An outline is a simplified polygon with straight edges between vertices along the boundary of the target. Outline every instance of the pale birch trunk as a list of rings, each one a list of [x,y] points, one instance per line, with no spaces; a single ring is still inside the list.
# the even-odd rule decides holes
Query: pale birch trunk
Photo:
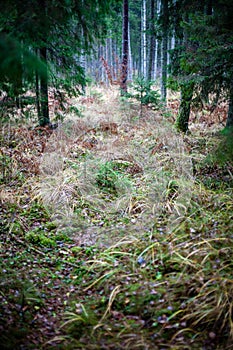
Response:
[[[130,23],[128,26],[128,80],[131,81],[133,80],[133,73],[132,56],[131,46],[130,33]]]
[[[146,45],[147,45],[146,38],[146,0],[142,0],[142,4],[141,19],[141,26],[142,32],[141,37],[141,72],[142,76],[146,78],[147,74],[147,57],[146,52],[147,54]]]

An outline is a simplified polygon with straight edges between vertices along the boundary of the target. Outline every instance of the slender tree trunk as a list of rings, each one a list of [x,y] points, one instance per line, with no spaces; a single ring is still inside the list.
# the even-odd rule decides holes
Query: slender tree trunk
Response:
[[[161,78],[161,69],[162,59],[161,55],[162,57],[161,50],[162,52],[161,48],[162,44],[161,46],[161,41],[159,38],[157,41],[157,45],[156,62],[156,79]]]
[[[159,79],[161,76],[161,39],[156,38],[155,59],[155,79]],[[156,17],[157,19],[160,15],[161,7],[161,2],[162,1],[158,0],[156,2]]]
[[[112,80],[110,67],[109,54],[109,39],[107,38],[105,42],[104,53],[103,62],[105,69],[105,81],[107,87],[108,85],[108,88],[111,83],[112,85]]]
[[[228,112],[227,120],[226,125],[227,128],[233,128],[233,86],[232,84],[230,91],[229,101]]]
[[[39,117],[39,125],[41,126],[45,126],[49,124],[50,122],[49,114],[48,99],[48,74],[46,69],[46,72],[41,76],[40,83],[40,110],[41,114],[37,117]],[[39,49],[40,54],[40,58],[47,64],[47,49],[45,46]]]
[[[39,77],[38,70],[36,70],[35,77],[35,82],[36,86],[35,84],[36,92],[36,103],[37,115],[39,119],[40,114],[41,116],[40,103],[40,92],[39,81]]]
[[[128,0],[124,0],[123,3],[123,38],[122,57],[121,82],[120,86],[121,90],[121,95],[124,95],[126,92],[127,94],[127,83],[128,63],[128,29],[129,25],[128,16],[128,8],[129,10]]]
[[[121,75],[119,60],[120,54],[119,49],[117,43],[117,41],[115,41],[114,44],[114,71],[115,81],[116,79],[117,83],[120,83],[120,79]]]
[[[194,84],[192,83],[186,83],[188,84],[183,84],[181,87],[181,100],[178,115],[176,121],[176,127],[179,131],[186,132],[188,131],[189,120],[191,105],[193,94]]]
[[[170,52],[174,49],[175,45],[175,38],[173,34],[170,38],[169,36],[169,44],[168,51],[169,51],[167,57],[168,55],[168,65],[170,65],[171,59],[170,53],[169,52]]]
[[[132,81],[133,77],[133,73],[132,56],[131,46],[130,33],[130,24],[128,27],[128,80],[131,81]]]
[[[205,6],[204,5],[205,10],[204,8],[204,13],[207,15],[212,15],[213,7],[213,1],[211,0],[207,0]]]
[[[22,93],[23,85],[23,55],[21,55],[21,60],[18,62],[17,73],[15,77],[15,88],[16,102],[17,108],[22,108],[21,103],[21,99],[20,94]],[[22,43],[21,44],[22,46]]]
[[[178,115],[176,121],[176,126],[177,130],[184,132],[188,132],[189,123],[189,119],[190,115],[191,105],[195,83],[191,81],[192,82],[188,81],[187,82],[183,82],[181,85],[181,100]],[[184,29],[183,34],[183,38],[182,43],[184,47],[188,48],[190,44],[189,43],[187,33]],[[184,21],[188,22],[189,18],[187,12],[184,17]]]
[[[108,40],[109,44],[108,42],[108,63],[111,70],[111,74],[114,74],[112,73],[113,67],[113,47],[112,34],[110,29],[109,36],[110,36]]]
[[[157,74],[157,69],[158,53],[158,41],[156,38],[155,43],[155,50],[154,65],[154,76],[151,78],[154,80],[156,80]]]
[[[86,74],[87,64],[85,52],[84,48],[81,49],[80,60],[80,66],[82,67],[84,76],[85,78]],[[82,86],[82,91],[84,95],[86,92],[86,87],[83,83]],[[83,28],[81,31],[82,40],[84,36],[83,33]]]
[[[37,108],[37,109],[40,114],[38,114],[39,125],[41,126],[45,126],[50,124],[49,112],[48,101],[48,80],[47,59],[47,55],[46,38],[44,38],[44,42],[42,42],[40,47],[38,50],[38,54],[40,58],[44,63],[46,66],[46,68],[44,72],[40,77],[40,85],[38,81],[37,87],[39,90],[39,92],[37,92],[37,95],[39,103],[39,108]],[[47,13],[47,0],[41,0],[40,5],[41,3],[41,8],[42,14],[46,20],[48,14]]]
[[[141,29],[142,33],[141,46],[141,70],[142,76],[146,78],[147,76],[147,59],[146,50],[147,46],[146,37],[146,0],[142,0],[142,4],[141,19]]]
[[[150,17],[150,47],[149,56],[148,75],[148,80],[153,80],[154,78],[155,60],[155,48],[156,44],[155,39],[155,22],[154,24],[155,18],[155,0],[151,0]]]
[[[99,54],[99,62],[101,62],[99,66],[98,79],[100,83],[104,83],[105,82],[104,78],[105,80],[104,67],[102,61],[103,56],[104,54],[103,49],[103,45],[100,45],[99,48],[98,52]]]
[[[167,57],[168,53],[168,0],[162,0],[162,6],[163,26],[163,30],[162,49],[162,70],[161,89],[161,96],[164,101],[166,101],[167,93],[166,82],[167,84],[167,65],[168,61]]]

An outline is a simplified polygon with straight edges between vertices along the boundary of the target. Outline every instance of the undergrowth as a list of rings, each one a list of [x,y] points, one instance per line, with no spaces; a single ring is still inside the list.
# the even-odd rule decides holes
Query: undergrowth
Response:
[[[232,138],[218,132],[197,130],[181,139],[172,132],[172,125],[164,126],[160,116],[146,109],[140,118],[138,106],[123,101],[119,104],[118,98],[103,95],[97,104],[92,103],[86,114],[79,119],[77,129],[70,123],[63,132],[51,135],[46,131],[9,130],[1,140],[2,151],[1,190],[1,253],[0,336],[2,349],[198,349],[214,350],[231,349],[233,334],[233,294],[232,237],[233,233]],[[97,109],[106,124],[95,119]],[[113,120],[108,118],[110,112],[115,111]],[[41,145],[46,139],[50,139],[42,150]],[[91,126],[90,113],[94,113]]]

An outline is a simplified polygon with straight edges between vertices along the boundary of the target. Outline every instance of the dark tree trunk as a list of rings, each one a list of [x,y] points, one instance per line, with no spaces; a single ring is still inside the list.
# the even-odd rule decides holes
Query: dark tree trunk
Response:
[[[207,15],[212,15],[213,7],[212,0],[207,0],[205,6],[204,14],[205,13]]]
[[[41,114],[40,105],[40,82],[38,69],[36,69],[35,76],[35,81],[36,97],[36,106],[38,119]],[[38,57],[38,50],[36,50],[36,53]]]
[[[149,56],[148,75],[148,79],[150,80],[154,79],[155,60],[155,44],[156,46],[155,37],[155,22],[154,24],[155,18],[155,0],[151,0],[150,19],[151,23],[150,24],[150,47]]]
[[[233,85],[230,90],[229,102],[228,113],[226,125],[227,128],[233,128]]]
[[[127,82],[128,62],[128,21],[128,0],[124,0],[123,3],[123,49],[122,61],[121,78],[121,82],[120,86],[121,90],[121,94],[124,95],[126,92],[127,94]]]
[[[192,83],[183,84],[181,87],[181,100],[178,114],[176,122],[176,127],[179,131],[186,132],[188,131],[189,119],[190,115],[190,111],[193,94],[194,84]]]
[[[39,75],[37,70],[36,73],[36,83],[35,81],[36,85],[36,100],[37,116],[39,117],[41,115],[40,106],[40,95],[39,80]]]
[[[17,74],[15,74],[14,91],[15,96],[17,97],[15,99],[16,103],[18,109],[22,108],[21,103],[21,96],[23,89],[23,62],[24,58],[22,53],[21,56],[21,61],[20,59],[17,63]]]
[[[37,109],[39,113],[38,115],[39,123],[40,126],[45,126],[50,124],[49,112],[48,99],[48,81],[47,60],[47,47],[46,32],[44,32],[43,35],[43,40],[40,45],[38,49],[38,54],[40,58],[44,63],[46,67],[45,71],[40,76],[40,83],[39,80],[37,86],[38,90],[37,95],[38,98]],[[47,0],[42,0],[40,1],[41,9],[41,15],[45,18],[45,22],[47,18],[48,20],[47,7]]]
[[[42,76],[41,74],[40,85],[40,92],[39,96],[40,100],[40,106],[39,110],[40,114],[38,117],[39,117],[39,125],[41,126],[45,126],[49,124],[50,122],[49,114],[48,99],[48,78],[47,69],[46,71]],[[47,64],[47,49],[48,48],[44,47],[39,49],[40,54],[40,58]]]
[[[161,76],[161,60],[162,62],[161,57],[161,41],[159,38],[157,46],[157,55],[156,70],[156,78],[160,78]]]

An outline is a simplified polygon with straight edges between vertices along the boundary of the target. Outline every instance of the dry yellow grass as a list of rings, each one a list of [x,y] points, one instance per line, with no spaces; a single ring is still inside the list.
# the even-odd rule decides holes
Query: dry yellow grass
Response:
[[[166,231],[172,231],[186,212],[189,204],[193,182],[192,165],[183,137],[176,132],[170,122],[160,113],[144,108],[142,117],[139,117],[139,109],[137,104],[120,98],[118,89],[112,88],[103,91],[99,88],[87,92],[87,101],[82,97],[71,102],[77,107],[82,106],[82,118],[70,114],[48,141],[42,158],[41,158],[39,186],[35,186],[45,205],[53,211],[54,218],[59,217],[61,221],[70,221],[71,226],[73,221],[76,228],[80,221],[75,211],[78,201],[82,201],[98,216],[111,215],[127,217],[131,220],[124,229],[132,234],[136,234],[146,227],[149,231],[153,226],[155,219],[165,211],[168,213],[169,218]],[[99,173],[109,162],[128,168],[126,172],[121,176],[117,173],[116,182],[117,197],[111,198],[107,195],[103,195],[102,190],[96,186],[96,179]],[[87,221],[85,225],[80,223],[82,231],[84,226],[89,230],[93,227],[97,230],[96,239],[103,241],[102,229],[94,224],[95,220]],[[116,238],[108,232],[110,243]],[[83,208],[82,219],[85,214]],[[177,192],[172,195],[171,191]]]

